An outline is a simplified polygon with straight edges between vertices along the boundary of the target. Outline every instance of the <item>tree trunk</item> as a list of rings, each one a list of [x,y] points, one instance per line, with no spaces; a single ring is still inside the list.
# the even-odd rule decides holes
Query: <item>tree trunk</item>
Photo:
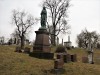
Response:
[[[54,45],[54,34],[52,32],[51,37],[51,45]]]
[[[24,49],[24,36],[22,36],[21,39],[21,49]]]
[[[54,33],[53,35],[52,42],[53,46],[56,46],[56,37]]]
[[[53,37],[54,35],[53,45],[56,46],[56,28],[54,24],[54,33]]]

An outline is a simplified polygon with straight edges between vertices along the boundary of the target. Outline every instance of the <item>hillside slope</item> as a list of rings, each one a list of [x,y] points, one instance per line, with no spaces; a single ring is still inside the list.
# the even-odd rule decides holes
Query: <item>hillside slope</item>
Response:
[[[37,58],[31,57],[27,54],[23,53],[20,53],[14,52],[15,48],[15,46],[0,46],[0,75],[56,75],[51,73],[50,74],[49,70],[53,69],[54,63],[54,61],[52,60],[39,59]],[[65,73],[63,74],[60,75],[100,75],[100,50],[95,50],[94,59],[95,64],[82,63],[81,61],[81,57],[84,56],[86,56],[86,52],[82,49],[73,49],[75,50],[71,50],[67,52],[71,54],[76,53],[77,55],[78,61],[76,62],[65,63],[64,65]]]

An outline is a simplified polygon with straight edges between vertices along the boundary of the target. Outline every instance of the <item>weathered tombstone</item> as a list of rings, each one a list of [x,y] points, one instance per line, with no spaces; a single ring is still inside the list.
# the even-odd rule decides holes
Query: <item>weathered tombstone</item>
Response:
[[[88,57],[82,57],[82,62],[84,63],[88,63]]]
[[[57,57],[56,55],[57,59],[61,59],[65,62],[67,62],[67,53],[57,53]]]
[[[94,64],[93,59],[93,45],[91,37],[91,34],[89,37],[88,50],[88,61],[90,64]]]
[[[59,45],[59,38],[57,36],[57,45]]]
[[[63,44],[63,38],[62,40],[62,46]]]
[[[77,60],[77,55],[76,54],[72,54],[71,56],[71,60],[72,62],[76,62]]]
[[[65,53],[57,53],[56,57],[57,55],[57,59],[62,59],[65,63],[70,62],[76,62],[77,60],[77,55],[75,54],[70,54],[72,55]]]
[[[54,69],[50,71],[52,72],[50,73],[53,73],[57,75],[59,75],[65,72],[64,67],[63,69],[64,61],[61,59],[55,59],[54,62]]]
[[[57,53],[56,57],[58,58],[56,59],[63,59],[64,62],[67,62],[67,51],[66,51],[64,46],[60,45],[59,45],[56,50],[55,52]]]
[[[67,54],[67,62],[71,62],[71,55],[69,54]]]
[[[63,55],[63,59],[66,64],[67,62],[67,53]]]
[[[55,59],[54,62],[54,69],[58,69],[58,65],[59,59]]]
[[[57,59],[63,59],[63,53],[57,53]]]
[[[95,63],[93,61],[93,52],[89,51],[91,52],[88,52],[88,62],[91,64]]]
[[[63,69],[64,61],[61,59],[55,59],[54,62],[54,69]]]
[[[65,52],[65,47],[61,45],[59,45],[56,50],[55,53],[56,51],[56,59],[54,61],[54,69],[56,70],[57,69],[58,70],[63,69],[64,61],[64,54],[67,54],[66,50]]]

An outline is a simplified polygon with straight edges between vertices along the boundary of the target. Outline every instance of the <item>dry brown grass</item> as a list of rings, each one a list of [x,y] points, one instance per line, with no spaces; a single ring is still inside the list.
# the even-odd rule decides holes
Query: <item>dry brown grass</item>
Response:
[[[0,75],[43,75],[47,74],[45,72],[46,70],[50,70],[53,69],[54,61],[52,60],[39,59],[37,58],[31,57],[27,54],[14,52],[15,48],[15,46],[0,46]],[[68,53],[75,54],[73,53],[77,54],[78,62],[74,62],[66,63],[64,65],[65,73],[63,74],[60,75],[100,75],[100,50],[95,50],[94,55],[94,60],[95,64],[82,63],[81,60],[82,56],[86,56],[86,52],[82,49],[76,49],[68,51]],[[55,74],[49,73],[46,75],[53,75]],[[53,49],[54,51],[54,48]]]

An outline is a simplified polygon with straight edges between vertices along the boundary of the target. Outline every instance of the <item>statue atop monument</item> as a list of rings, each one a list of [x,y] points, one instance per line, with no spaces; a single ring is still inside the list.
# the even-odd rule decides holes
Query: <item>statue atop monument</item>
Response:
[[[47,16],[47,12],[45,7],[44,6],[41,12],[41,28],[46,28]]]

